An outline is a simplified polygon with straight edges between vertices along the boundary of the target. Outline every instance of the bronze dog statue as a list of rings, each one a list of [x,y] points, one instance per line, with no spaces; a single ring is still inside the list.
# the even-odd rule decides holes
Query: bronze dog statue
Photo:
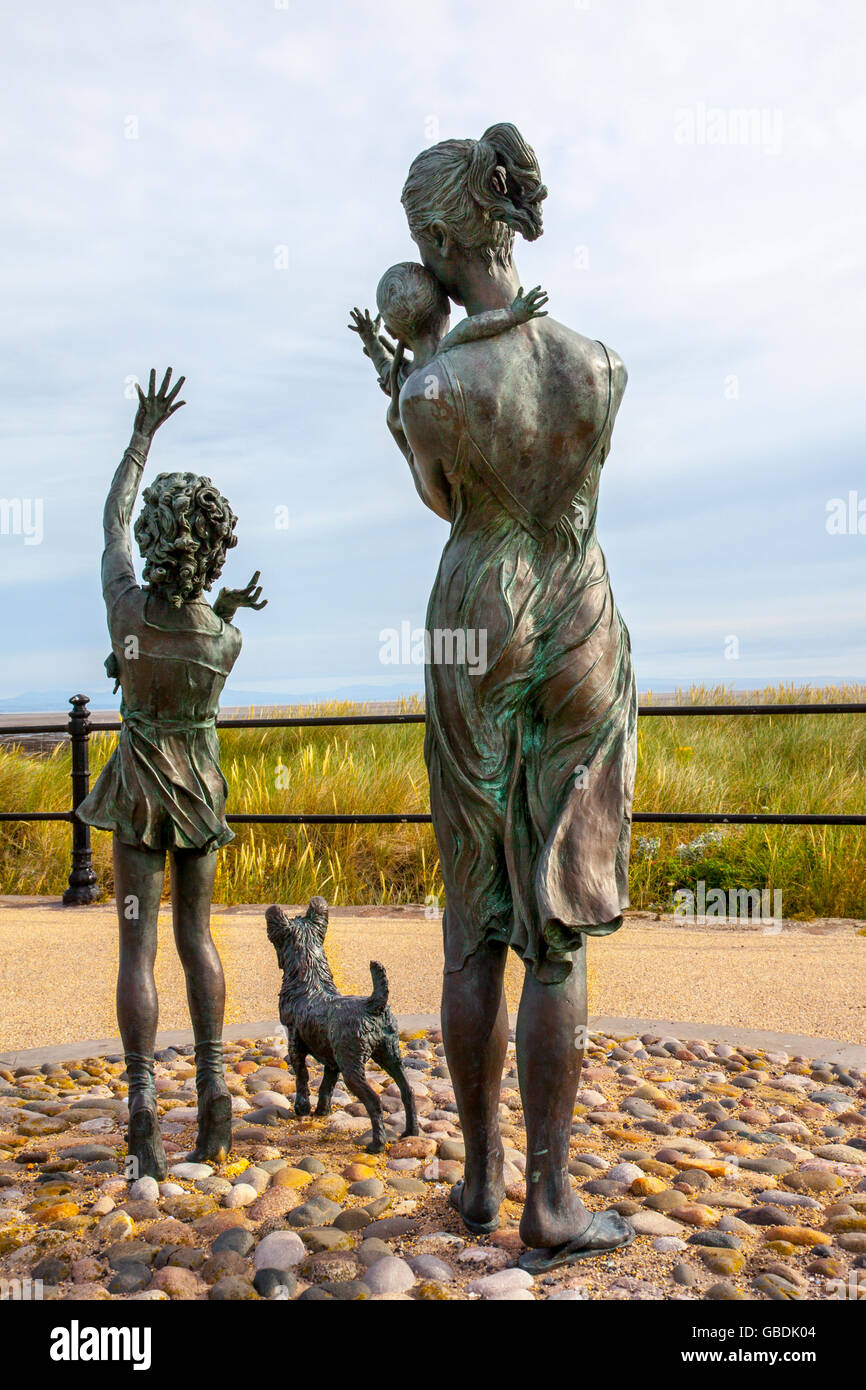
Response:
[[[370,962],[373,990],[369,997],[343,996],[336,989],[324,949],[329,910],[323,897],[314,895],[304,916],[291,918],[278,906],[269,907],[266,914],[268,936],[275,948],[284,979],[279,996],[279,1017],[287,1032],[288,1057],[296,1077],[295,1115],[304,1116],[311,1113],[307,1056],[311,1053],[324,1068],[315,1114],[324,1116],[330,1112],[332,1091],[341,1073],[349,1090],[364,1104],[371,1122],[372,1138],[366,1151],[377,1154],[385,1149],[385,1129],[379,1097],[366,1080],[366,1064],[371,1057],[398,1085],[406,1116],[405,1136],[418,1135],[415,1101],[403,1068],[397,1027],[388,1003],[389,991],[386,971],[379,962]]]

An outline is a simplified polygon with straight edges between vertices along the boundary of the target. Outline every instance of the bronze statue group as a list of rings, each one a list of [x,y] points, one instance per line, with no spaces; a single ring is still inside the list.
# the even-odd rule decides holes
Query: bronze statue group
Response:
[[[379,282],[376,319],[356,309],[351,319],[388,398],[387,423],[423,502],[450,526],[428,607],[428,629],[485,631],[487,656],[483,669],[449,661],[427,663],[425,751],[433,819],[445,890],[442,1029],[466,1150],[464,1179],[452,1188],[452,1201],[470,1231],[493,1231],[504,1194],[498,1108],[508,1026],[502,979],[507,951],[514,948],[526,967],[515,1038],[527,1136],[527,1196],[520,1228],[524,1267],[534,1273],[624,1245],[635,1237],[629,1222],[612,1210],[590,1214],[573,1191],[567,1171],[569,1139],[587,1026],[586,939],[618,930],[627,899],[637,704],[628,633],[615,605],[595,526],[600,477],[627,377],[617,353],[546,316],[541,289],[524,294],[512,259],[515,232],[532,242],[542,231],[541,204],[547,194],[534,153],[513,125],[501,123],[476,140],[446,140],[424,150],[411,165],[401,198],[420,260],[391,267]],[[236,541],[234,512],[209,479],[189,473],[160,474],[146,489],[134,533],[145,565],[140,586],[133,568],[129,526],[153,434],[183,403],[169,371],[140,395],[132,438],[106,498],[102,580],[112,646],[106,669],[120,682],[122,725],[117,749],[78,813],[88,824],[112,831],[120,946],[117,1006],[129,1082],[129,1152],[139,1175],[166,1176],[154,1082],[157,1000],[153,974],[159,905],[169,856],[174,935],[185,973],[195,1043],[198,1129],[194,1158],[221,1162],[231,1144],[231,1099],[224,1079],[221,1044],[226,986],[208,922],[218,849],[231,840],[216,728],[220,693],[241,649],[236,610],[263,608],[257,574],[243,590],[221,590],[212,606],[205,598]],[[345,1001],[334,991],[312,905],[305,918],[270,917],[285,958],[289,920],[298,922],[295,949],[309,957],[309,989],[293,992],[286,1017],[306,1019],[293,1061],[303,1104],[308,1051],[322,1063],[331,1089],[340,1071],[367,1106],[381,1146],[363,1063],[372,1055],[400,1082],[402,1069],[381,980],[368,1001]],[[466,309],[467,318],[449,333],[450,301]]]

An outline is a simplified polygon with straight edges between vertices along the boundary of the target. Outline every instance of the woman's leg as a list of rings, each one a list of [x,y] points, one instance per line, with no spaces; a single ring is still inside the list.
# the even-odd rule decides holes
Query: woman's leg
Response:
[[[166,1163],[158,1126],[153,1075],[155,1038],[158,1018],[158,1002],[153,971],[157,945],[158,911],[164,879],[165,854],[128,845],[113,837],[114,878],[119,928],[119,964],[116,999],[118,1021],[124,1048],[129,1082],[129,1120],[128,1147],[133,1166],[129,1176],[165,1177]]]
[[[504,1195],[502,1175],[503,1154],[498,1115],[502,1074],[508,1039],[508,1023],[503,987],[507,947],[501,942],[482,942],[458,971],[444,973],[442,1007],[443,1040],[461,1122],[466,1151],[464,1184],[460,1205],[461,1214],[471,1222],[482,1224],[495,1220]]]
[[[590,1215],[571,1187],[567,1166],[574,1105],[584,1053],[587,1020],[586,941],[573,957],[573,969],[565,980],[556,984],[542,984],[527,967],[521,999],[516,1033],[519,1080],[527,1134],[526,1175],[527,1196],[520,1227],[521,1237],[528,1246],[553,1247],[575,1238],[589,1225]]]
[[[222,965],[210,932],[210,909],[216,866],[216,852],[190,851],[175,851],[172,856],[172,905],[175,940],[186,977],[187,994],[195,1041],[196,1085],[198,1100],[198,1135],[192,1159],[222,1161],[229,1151],[231,1140],[231,1102],[224,1078],[221,1041],[224,1015],[225,987]]]

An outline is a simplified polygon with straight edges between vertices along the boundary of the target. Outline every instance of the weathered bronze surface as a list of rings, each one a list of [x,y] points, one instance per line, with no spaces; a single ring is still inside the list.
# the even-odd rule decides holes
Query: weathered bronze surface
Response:
[[[220,768],[216,721],[220,692],[241,648],[241,634],[230,622],[239,607],[262,608],[256,574],[244,590],[222,590],[212,608],[202,597],[222,570],[227,550],[236,544],[235,515],[209,479],[189,473],[160,474],[146,491],[134,532],[144,559],[144,587],[139,586],[132,563],[130,521],[152,438],[157,428],[185,403],[177,399],[184,377],[172,387],[170,368],[157,391],[153,370],[146,395],[138,388],[139,402],[132,438],[113,480],[105,505],[102,583],[113,650],[105,665],[122,687],[122,724],[117,748],[77,814],[89,825],[113,831],[115,889],[120,935],[117,1011],[129,1078],[129,1151],[138,1175],[165,1176],[166,1162],[158,1125],[153,1076],[158,1007],[153,971],[157,942],[157,918],[168,852],[170,856],[174,936],[184,969],[195,1042],[199,1127],[194,1158],[219,1158],[229,1151],[231,1106],[223,1075],[222,1042],[225,988],[221,963],[210,933],[210,907],[218,847],[234,838],[225,820],[226,783]]]
[[[527,966],[517,1028],[518,1068],[527,1128],[527,1198],[520,1230],[538,1268],[615,1248],[634,1237],[629,1225],[613,1211],[593,1220],[568,1183],[568,1144],[586,1034],[586,937],[616,931],[625,907],[636,746],[636,696],[628,633],[617,610],[595,528],[600,477],[627,374],[617,353],[548,317],[512,315],[520,286],[512,255],[515,230],[531,241],[542,232],[541,203],[546,194],[535,155],[512,124],[490,127],[481,140],[447,140],[422,151],[411,166],[401,199],[424,266],[442,288],[437,312],[412,312],[406,267],[394,267],[380,286],[379,310],[398,342],[393,349],[375,321],[355,310],[353,323],[392,397],[387,419],[423,502],[451,526],[428,608],[428,633],[463,633],[463,651],[486,652],[485,664],[434,659],[426,667],[426,753],[433,816],[445,887],[443,1031],[466,1143],[465,1181],[453,1198],[471,1230],[492,1230],[503,1194],[498,1092],[509,1031],[502,986],[506,949],[513,946]],[[447,341],[444,295],[465,308],[469,317]],[[416,352],[409,371],[402,367],[404,341]]]
[[[371,1154],[385,1150],[386,1134],[380,1098],[366,1080],[366,1065],[372,1058],[393,1080],[399,1089],[405,1112],[404,1137],[418,1135],[415,1099],[404,1070],[396,1021],[388,1005],[389,989],[386,971],[379,961],[370,961],[373,989],[370,997],[341,995],[335,985],[323,944],[329,923],[326,899],[314,895],[305,914],[292,918],[279,906],[269,906],[266,916],[268,934],[284,976],[279,997],[279,1015],[287,1036],[287,1056],[296,1077],[295,1114],[301,1118],[311,1113],[307,1055],[311,1055],[324,1067],[315,1114],[329,1115],[334,1087],[341,1073],[349,1090],[363,1103],[371,1123],[371,1137],[366,1147]]]

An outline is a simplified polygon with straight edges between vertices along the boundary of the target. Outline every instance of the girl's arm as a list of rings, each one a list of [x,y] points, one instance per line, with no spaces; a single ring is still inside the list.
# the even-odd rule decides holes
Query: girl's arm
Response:
[[[131,551],[130,522],[151,441],[158,426],[185,403],[174,401],[184,381],[182,376],[169,392],[171,372],[169,368],[157,393],[155,383],[155,371],[151,371],[147,397],[137,385],[139,404],[130,443],[116,472],[109,490],[103,514],[104,544],[102,559],[102,589],[109,615],[119,597],[129,588],[137,586]]]
[[[130,522],[150,444],[150,438],[139,431],[135,430],[108,492],[103,515],[104,545],[101,567],[103,595],[109,614],[123,592],[137,584],[131,553]]]

